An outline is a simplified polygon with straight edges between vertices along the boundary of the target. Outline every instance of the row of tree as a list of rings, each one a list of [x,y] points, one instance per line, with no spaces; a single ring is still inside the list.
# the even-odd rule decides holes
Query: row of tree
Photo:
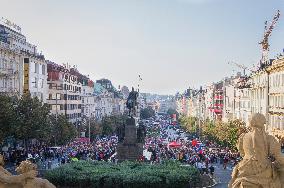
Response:
[[[39,101],[37,97],[32,97],[28,94],[20,97],[4,95],[2,94],[0,97],[0,143],[4,142],[6,138],[11,137],[16,140],[20,140],[24,142],[26,147],[28,145],[28,141],[35,139],[42,143],[56,144],[61,145],[66,143],[70,140],[76,136],[76,128],[72,124],[68,122],[67,118],[63,115],[58,115],[58,116],[50,114],[50,109],[48,105],[43,103]]]
[[[141,109],[140,114],[141,119],[147,119],[155,116],[155,112],[152,108],[152,107],[149,106],[143,109]]]
[[[215,121],[215,122],[207,119],[205,122],[201,121],[199,122],[198,118],[194,117],[188,117],[182,116],[179,120],[183,128],[187,130],[188,132],[197,134],[200,136],[204,137],[209,140],[214,141],[223,146],[226,146],[232,149],[236,149],[236,144],[238,140],[238,139],[241,134],[249,131],[249,130],[248,126],[247,128],[244,122],[238,119],[227,121],[229,122]]]
[[[115,135],[117,132],[118,127],[122,126],[125,124],[127,117],[126,115],[113,115],[109,116],[104,116],[101,122],[96,121],[95,119],[91,119],[90,122],[91,139],[93,139],[98,136],[108,136]],[[88,121],[87,123],[89,123]]]

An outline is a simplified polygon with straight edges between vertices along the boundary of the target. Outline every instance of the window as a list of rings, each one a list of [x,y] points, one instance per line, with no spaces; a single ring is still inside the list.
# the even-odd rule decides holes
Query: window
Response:
[[[57,85],[57,90],[62,90],[63,84],[59,84],[61,85]]]
[[[61,99],[61,95],[62,94],[58,93],[57,92],[56,97],[59,101]]]
[[[36,88],[38,88],[38,78],[35,77],[33,82],[31,83],[33,83],[33,87]]]
[[[45,65],[42,65],[42,74],[45,75]]]
[[[39,64],[37,63],[35,63],[35,73],[39,73]]]
[[[38,84],[39,88],[43,88],[43,84],[44,80],[43,79],[39,79],[39,80]]]

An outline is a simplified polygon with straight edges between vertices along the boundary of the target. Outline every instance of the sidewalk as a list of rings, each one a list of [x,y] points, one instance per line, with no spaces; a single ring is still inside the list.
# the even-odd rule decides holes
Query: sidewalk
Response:
[[[215,168],[215,174],[216,180],[218,184],[213,188],[227,188],[228,186],[228,184],[231,179],[232,168],[229,164],[229,168],[228,166],[227,169],[223,169],[223,166],[219,164],[218,164],[214,166]]]

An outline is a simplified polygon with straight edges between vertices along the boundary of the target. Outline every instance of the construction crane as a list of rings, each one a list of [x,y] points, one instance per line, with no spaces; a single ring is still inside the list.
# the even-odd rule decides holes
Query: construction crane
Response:
[[[268,42],[269,37],[270,37],[273,30],[276,24],[279,19],[280,15],[280,10],[278,10],[276,14],[275,14],[271,23],[269,27],[268,28],[268,24],[267,20],[265,23],[264,32],[263,38],[261,42],[258,43],[261,44],[262,50],[262,57],[260,62],[261,66],[263,64],[268,64],[268,58],[269,46],[270,46]]]
[[[241,64],[237,63],[233,61],[229,61],[228,64],[237,66],[239,68],[243,70],[243,75],[245,76],[246,75],[245,71],[248,70],[253,71],[253,70]]]

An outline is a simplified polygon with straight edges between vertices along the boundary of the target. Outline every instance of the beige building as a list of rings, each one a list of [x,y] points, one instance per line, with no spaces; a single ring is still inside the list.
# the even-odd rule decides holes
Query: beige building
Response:
[[[269,126],[268,127],[268,131],[273,132],[273,134],[278,135],[284,138],[284,57],[278,59],[273,61],[271,66],[268,67],[267,70],[269,74],[269,100],[268,117],[269,115],[268,122]]]
[[[23,91],[23,83],[22,85],[23,79],[22,80],[23,75],[23,59],[21,54],[19,50],[12,49],[8,44],[0,41],[0,92],[3,93],[7,93],[14,94],[16,93],[20,95]]]
[[[48,81],[47,79],[48,87],[48,99],[47,101],[51,109],[51,113],[56,114],[64,114],[69,120],[71,122],[78,126],[81,121],[81,108],[82,102],[81,98],[82,84],[77,69],[64,66],[48,61]]]
[[[235,115],[236,118],[241,120],[247,123],[247,126],[249,122],[249,118],[250,118],[252,114],[251,109],[251,79],[248,77],[242,77],[240,78],[239,78],[236,84],[235,92],[236,94],[236,107],[238,107],[234,110],[237,112]]]
[[[268,74],[265,69],[266,68],[262,68],[260,69],[251,75],[251,94],[250,92],[251,98],[251,109],[252,113],[260,113],[264,115],[268,119]]]
[[[46,81],[47,77],[46,66],[45,60],[43,55],[37,53],[37,47],[27,42],[26,38],[21,32],[21,28],[7,19],[1,18],[0,21],[0,92],[20,95],[24,93],[30,93],[34,97],[38,97],[41,101],[46,102],[47,85]]]

